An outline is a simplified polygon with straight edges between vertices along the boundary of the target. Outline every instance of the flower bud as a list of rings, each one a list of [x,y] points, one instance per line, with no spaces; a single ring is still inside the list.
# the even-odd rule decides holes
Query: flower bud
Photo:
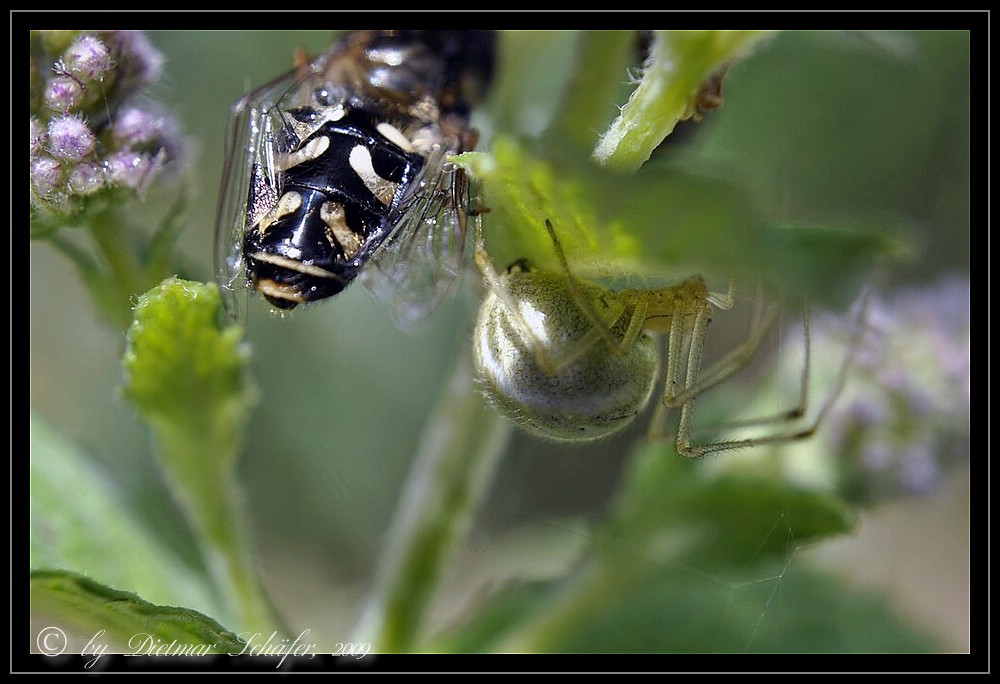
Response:
[[[152,142],[160,136],[164,126],[163,117],[136,107],[127,107],[117,112],[113,125],[112,133],[115,139],[126,146],[139,146]]]
[[[82,195],[88,195],[102,188],[105,183],[105,173],[104,169],[101,165],[90,163],[81,163],[73,169],[68,180],[68,185],[71,192]]]
[[[42,195],[47,195],[57,188],[61,182],[62,174],[61,168],[59,162],[49,157],[42,157],[32,161],[29,166],[31,184],[38,193]]]
[[[861,501],[874,501],[895,496],[922,494],[935,490],[949,466],[968,458],[970,446],[970,354],[970,287],[968,279],[952,277],[928,287],[902,291],[885,300],[873,301],[849,382],[821,434],[827,435],[846,490]],[[826,341],[816,334],[817,349],[814,358],[823,358]]]
[[[163,153],[154,156],[129,150],[122,150],[109,157],[105,163],[106,176],[109,183],[125,186],[140,192],[144,190],[148,182],[159,170],[163,163]]]
[[[96,138],[81,118],[73,116],[61,116],[50,121],[48,128],[48,149],[55,157],[72,160],[82,160],[94,150]]]
[[[45,128],[41,122],[34,117],[30,117],[29,144],[29,159],[33,160],[37,158],[47,143],[47,134]]]
[[[111,54],[107,46],[98,38],[92,35],[86,34],[79,37],[65,52],[61,65],[65,72],[74,76],[85,82],[102,80],[112,66]]]
[[[83,88],[76,79],[68,75],[60,75],[53,78],[46,84],[43,97],[47,107],[52,110],[63,113],[68,112],[81,104],[84,94]]]

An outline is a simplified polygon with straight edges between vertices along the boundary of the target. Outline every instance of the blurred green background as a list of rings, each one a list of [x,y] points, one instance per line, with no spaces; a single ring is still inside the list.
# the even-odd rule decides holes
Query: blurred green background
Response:
[[[309,627],[331,643],[346,638],[371,575],[426,418],[458,355],[465,354],[477,298],[477,278],[471,275],[457,298],[444,304],[416,335],[396,331],[387,312],[359,285],[323,306],[281,320],[252,305],[247,324],[262,401],[252,418],[240,470],[267,583],[292,627]],[[783,32],[732,69],[725,83],[725,106],[664,150],[692,168],[743,183],[772,219],[863,226],[903,226],[917,256],[894,274],[894,284],[926,283],[945,272],[970,270],[970,33],[945,31],[912,33]],[[98,322],[74,272],[47,244],[30,244],[30,402],[35,412],[85,448],[126,497],[133,512],[195,566],[198,556],[152,462],[149,435],[118,396],[124,336]],[[632,433],[594,446],[562,447],[516,435],[470,539],[460,553],[446,608],[458,612],[482,586],[509,576],[548,576],[565,568],[587,540],[586,521],[600,517],[616,488]],[[937,635],[944,651],[969,649],[968,477],[960,471],[932,497],[887,505],[866,513],[859,536],[791,556],[793,563],[821,562],[890,598],[914,624]],[[333,32],[151,31],[148,36],[167,58],[166,75],[154,95],[175,112],[192,143],[193,164],[186,182],[192,194],[180,246],[190,265],[184,277],[211,280],[214,215],[223,161],[224,132],[228,108],[244,93],[288,69],[296,48],[314,53],[329,45]],[[497,90],[477,118],[486,147],[493,132],[535,135],[545,128],[572,67],[575,32],[505,32]],[[136,218],[162,216],[168,198],[149,196]]]

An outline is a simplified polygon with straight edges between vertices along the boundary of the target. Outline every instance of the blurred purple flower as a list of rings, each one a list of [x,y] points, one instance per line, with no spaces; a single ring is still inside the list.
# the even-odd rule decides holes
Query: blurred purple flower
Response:
[[[970,448],[970,282],[966,276],[953,275],[926,286],[909,288],[870,302],[865,331],[844,393],[820,434],[829,439],[846,490],[865,502],[896,496],[933,492],[950,465],[968,459]],[[834,358],[821,348],[828,344],[843,344],[821,334],[814,335],[817,348],[814,359]]]

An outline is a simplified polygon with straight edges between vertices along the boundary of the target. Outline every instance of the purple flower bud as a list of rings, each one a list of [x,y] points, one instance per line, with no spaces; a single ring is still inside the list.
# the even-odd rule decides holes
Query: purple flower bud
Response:
[[[161,77],[164,59],[141,31],[34,31],[31,57],[30,198],[33,207],[47,213],[73,215],[91,206],[80,198],[123,186],[142,194],[167,165],[178,165],[186,144],[173,117],[154,105],[145,104],[143,88]]]
[[[845,414],[851,417],[854,423],[861,427],[866,427],[877,426],[886,422],[889,417],[889,408],[885,403],[870,396],[856,397],[850,404],[846,406]]]
[[[161,168],[163,161],[163,154],[161,153],[153,157],[145,153],[140,153],[129,150],[124,150],[114,154],[105,161],[106,178],[110,184],[121,185],[141,192]]]
[[[940,408],[939,403],[942,397],[934,395],[934,390],[909,383],[905,388],[901,388],[900,393],[900,398],[907,400],[909,408],[913,415],[919,419],[920,416],[933,416]]]
[[[82,86],[76,79],[68,75],[57,75],[46,84],[44,94],[44,100],[47,107],[55,111],[64,113],[76,107],[82,102],[84,93]]]
[[[61,170],[59,162],[49,157],[42,157],[34,160],[30,164],[30,177],[32,185],[39,194],[45,195],[53,191],[61,183]]]
[[[165,125],[163,117],[154,113],[134,107],[128,107],[119,111],[114,121],[113,132],[115,139],[127,146],[139,146],[156,140],[161,134]]]
[[[49,121],[49,150],[54,156],[66,159],[82,159],[93,151],[95,142],[94,135],[80,117],[73,116],[61,116]]]
[[[74,116],[60,116],[50,121],[48,128],[48,149],[54,156],[65,159],[80,160],[84,158],[94,150],[95,142],[95,137],[81,118]]]
[[[132,186],[131,180],[142,163],[142,155],[131,151],[125,150],[116,153],[105,160],[105,168],[108,181],[113,184],[120,185]]]
[[[128,64],[125,68],[135,82],[136,87],[144,85],[158,81],[161,76],[165,60],[163,56],[150,42],[143,31],[113,31],[106,34],[106,38],[114,47],[122,62]]]
[[[41,152],[47,142],[47,135],[43,124],[34,117],[30,117],[29,146],[29,159],[35,159]]]
[[[78,194],[85,195],[93,193],[103,187],[105,182],[105,172],[102,166],[91,163],[81,163],[72,171],[68,180],[68,185],[71,192]]]
[[[102,80],[104,76],[112,66],[111,54],[107,46],[97,37],[90,35],[82,35],[66,51],[63,56],[62,67],[66,72],[84,81]]]
[[[159,135],[156,144],[165,157],[164,162],[168,161],[172,164],[184,164],[188,153],[188,144],[175,118],[166,114],[159,118]]]

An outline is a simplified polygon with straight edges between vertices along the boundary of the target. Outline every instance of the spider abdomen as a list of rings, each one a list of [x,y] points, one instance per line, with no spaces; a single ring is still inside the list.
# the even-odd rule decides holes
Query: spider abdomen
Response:
[[[489,400],[531,432],[550,438],[577,441],[605,437],[627,426],[648,403],[655,386],[659,361],[655,341],[645,333],[623,349],[611,349],[608,339],[592,340],[596,328],[586,313],[581,310],[566,287],[566,276],[534,270],[515,270],[501,276],[511,299],[518,304],[514,314],[498,294],[490,292],[481,306],[474,341],[476,360],[482,387]],[[620,342],[625,337],[630,317],[613,291],[580,281],[577,293],[591,301],[594,313],[608,320],[613,337]],[[533,336],[540,348],[570,355],[565,357],[539,358],[525,334]]]

